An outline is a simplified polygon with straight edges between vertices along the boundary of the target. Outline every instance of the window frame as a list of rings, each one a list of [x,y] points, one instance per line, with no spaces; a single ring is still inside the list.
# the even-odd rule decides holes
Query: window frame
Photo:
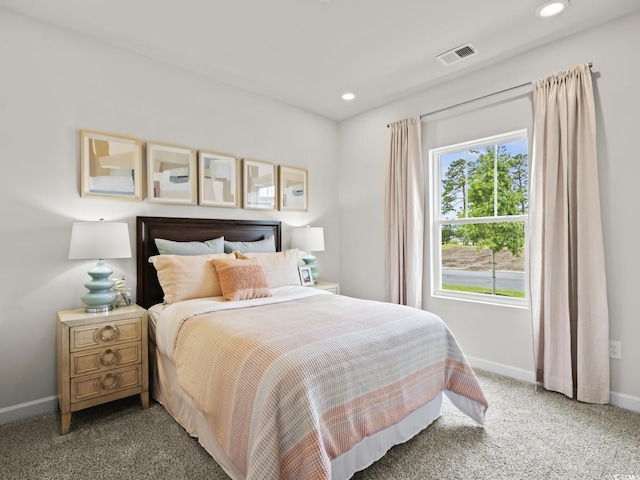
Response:
[[[430,220],[430,231],[431,289],[431,293],[433,297],[522,308],[529,308],[528,259],[528,214],[481,217],[472,217],[449,219],[442,219],[442,197],[441,164],[440,157],[445,154],[457,151],[486,148],[487,146],[503,144],[511,141],[525,139],[529,142],[527,128],[514,131],[450,145],[429,150],[429,160]],[[525,242],[523,251],[524,261],[524,298],[499,296],[490,294],[476,293],[442,289],[442,225],[485,223],[501,223],[505,222],[523,222],[524,228]],[[527,148],[528,159],[530,159],[530,149]],[[494,198],[497,203],[497,194]]]

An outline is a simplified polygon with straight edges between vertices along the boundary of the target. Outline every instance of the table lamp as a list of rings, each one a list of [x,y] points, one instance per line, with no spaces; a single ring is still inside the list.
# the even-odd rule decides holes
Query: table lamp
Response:
[[[109,278],[113,272],[105,266],[104,258],[131,258],[131,251],[128,224],[121,222],[106,222],[102,219],[96,222],[74,222],[72,226],[71,240],[68,259],[97,259],[97,265],[87,272],[93,279],[83,285],[90,291],[81,298],[86,307],[86,312],[103,312],[113,309],[112,304],[117,297],[117,293],[111,290],[115,282]]]
[[[324,236],[323,227],[308,227],[294,228],[292,232],[292,248],[297,248],[302,251],[308,252],[307,255],[302,258],[306,265],[310,267],[314,284],[318,281],[318,276],[316,258],[310,253],[314,251],[325,251],[324,240]]]

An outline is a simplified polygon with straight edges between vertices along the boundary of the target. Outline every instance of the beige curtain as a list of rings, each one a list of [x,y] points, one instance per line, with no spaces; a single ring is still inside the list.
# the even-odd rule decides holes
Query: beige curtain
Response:
[[[422,304],[423,239],[424,233],[424,184],[422,164],[421,137],[421,120],[417,117],[399,121],[390,125],[390,151],[386,182],[386,199],[385,210],[386,232],[386,301],[421,308]]]
[[[591,73],[588,65],[581,65],[539,80],[533,90],[534,110],[533,156],[531,169],[530,242],[530,282],[537,380],[546,388],[585,402],[603,404],[609,400],[608,310],[597,170],[595,109]]]

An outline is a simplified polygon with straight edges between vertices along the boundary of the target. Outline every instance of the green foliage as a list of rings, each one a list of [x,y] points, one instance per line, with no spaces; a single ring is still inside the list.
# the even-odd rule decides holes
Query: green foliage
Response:
[[[500,289],[493,293],[491,289],[483,287],[472,286],[456,285],[451,285],[443,284],[442,287],[443,290],[447,290],[460,291],[472,293],[487,294],[494,294],[511,297],[521,298],[525,297],[525,291],[506,290]]]
[[[520,256],[524,247],[524,226],[522,222],[502,222],[498,223],[482,223],[462,225],[460,230],[462,235],[466,240],[475,245],[478,251],[487,248],[495,254],[506,248],[516,257]]]
[[[441,203],[442,209],[441,213],[445,215],[452,212],[466,211],[467,185],[467,179],[469,174],[468,167],[474,168],[468,163],[464,157],[451,162],[445,177],[442,180],[442,199]]]
[[[526,214],[528,211],[528,156],[525,154],[518,154],[508,159],[510,175],[513,181],[513,187],[517,194],[516,198],[518,202],[518,214]]]
[[[460,238],[459,227],[458,225],[443,225],[441,233],[442,239],[443,244],[447,244],[455,242],[456,240]]]

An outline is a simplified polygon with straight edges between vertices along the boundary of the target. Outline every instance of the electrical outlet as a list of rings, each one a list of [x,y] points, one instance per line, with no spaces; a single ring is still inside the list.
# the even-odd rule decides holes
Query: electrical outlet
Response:
[[[622,357],[621,346],[621,342],[619,341],[610,341],[610,358],[619,359],[623,358]]]

